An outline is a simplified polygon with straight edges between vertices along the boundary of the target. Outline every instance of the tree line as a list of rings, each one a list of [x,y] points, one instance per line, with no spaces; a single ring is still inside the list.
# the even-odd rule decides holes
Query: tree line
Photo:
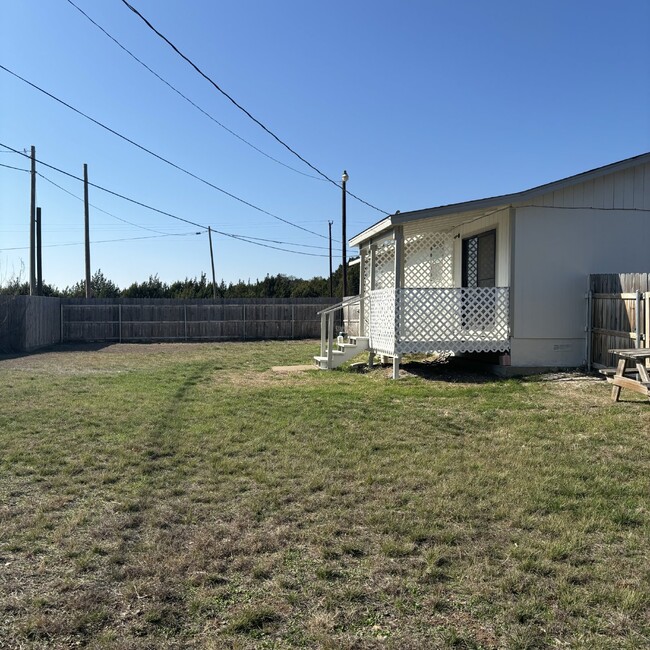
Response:
[[[133,283],[125,288],[121,288],[98,270],[91,276],[91,291],[93,296],[99,298],[149,298],[208,299],[214,297],[212,284],[203,272],[198,278],[187,278],[169,284],[161,280],[157,274],[149,276],[146,281]],[[219,298],[291,298],[326,297],[330,295],[328,278],[317,276],[307,280],[283,274],[268,275],[262,279],[257,279],[253,282],[240,280],[226,284],[223,280],[218,284],[216,293]],[[63,289],[44,283],[42,294],[46,296],[71,297],[85,297],[85,281],[80,281]],[[9,295],[29,295],[29,283],[19,275],[11,278],[0,287],[0,294]],[[348,269],[348,294],[353,295],[359,292],[359,264]],[[339,298],[342,294],[342,266],[333,273],[333,295]]]

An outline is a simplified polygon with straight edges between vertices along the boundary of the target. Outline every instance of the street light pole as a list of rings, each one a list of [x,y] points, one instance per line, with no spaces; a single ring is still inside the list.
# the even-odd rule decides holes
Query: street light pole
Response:
[[[347,257],[346,253],[347,249],[346,234],[346,184],[350,177],[344,169],[342,176],[342,299],[345,299],[347,292]]]

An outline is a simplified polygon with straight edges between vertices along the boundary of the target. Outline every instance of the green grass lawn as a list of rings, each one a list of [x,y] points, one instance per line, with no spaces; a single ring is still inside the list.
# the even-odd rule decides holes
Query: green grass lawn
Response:
[[[622,403],[611,403],[608,384],[578,375],[555,379],[504,380],[414,365],[401,381],[389,381],[389,370],[280,373],[273,366],[308,363],[319,346],[315,342],[116,346],[84,350],[64,349],[0,362],[0,647],[183,648],[650,648],[650,563],[649,558],[650,404],[624,390]]]

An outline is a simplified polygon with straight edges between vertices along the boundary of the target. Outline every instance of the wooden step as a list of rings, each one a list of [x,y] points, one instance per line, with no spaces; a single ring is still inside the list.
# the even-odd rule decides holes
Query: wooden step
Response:
[[[328,365],[331,368],[337,368],[346,361],[353,358],[359,353],[368,349],[369,345],[369,337],[350,337],[348,343],[342,343],[338,344],[334,342],[338,349],[333,349],[331,353],[331,363],[328,364],[327,353],[321,356],[314,356],[314,360],[320,369],[328,369]]]

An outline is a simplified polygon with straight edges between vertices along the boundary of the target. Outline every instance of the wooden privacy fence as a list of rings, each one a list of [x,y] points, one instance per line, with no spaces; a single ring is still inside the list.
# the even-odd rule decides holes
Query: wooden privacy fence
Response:
[[[316,313],[336,301],[331,299],[256,299],[216,302],[209,300],[91,300],[61,301],[61,329],[63,342],[101,341],[128,342],[166,341],[296,339],[320,337],[320,318]]]
[[[29,352],[58,343],[61,339],[60,316],[60,298],[33,296],[8,296],[2,295],[0,299],[0,353],[5,354],[12,353]]]
[[[588,305],[588,330],[589,358],[590,365],[598,368],[615,366],[615,358],[607,351],[615,349],[650,347],[650,273],[600,274],[591,275],[589,280]]]

